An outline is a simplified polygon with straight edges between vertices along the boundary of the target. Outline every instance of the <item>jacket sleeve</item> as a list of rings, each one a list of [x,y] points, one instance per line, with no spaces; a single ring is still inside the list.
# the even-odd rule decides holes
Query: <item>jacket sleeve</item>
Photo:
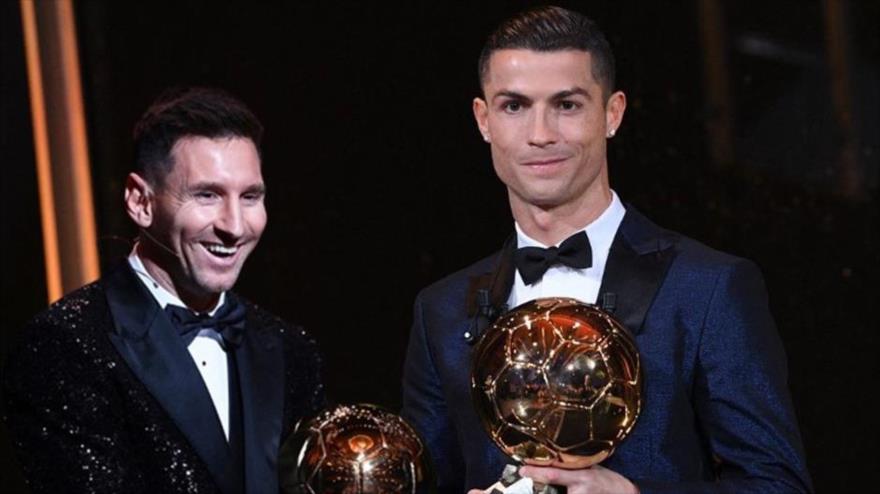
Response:
[[[415,301],[413,323],[404,365],[403,384],[403,406],[402,415],[416,430],[421,436],[432,460],[439,493],[453,493],[460,494],[463,490],[465,468],[455,430],[448,413],[447,404],[435,364],[429,341],[429,331],[424,318],[422,294]]]
[[[786,356],[768,306],[766,289],[759,271],[755,265],[747,261],[740,261],[730,265],[719,275],[705,319],[700,339],[693,396],[694,407],[701,431],[715,460],[716,482],[673,484],[650,481],[635,481],[642,493],[697,493],[722,492],[803,493],[812,491],[797,423],[788,390]]]
[[[113,399],[120,391],[115,390],[106,373],[95,364],[83,346],[69,340],[75,337],[65,328],[38,320],[25,329],[23,343],[10,356],[3,373],[3,415],[28,484],[34,493],[74,492],[115,493],[121,492],[132,493],[147,492],[147,486],[142,474],[129,460],[131,447],[120,410],[122,405]]]
[[[299,413],[299,417],[308,417],[315,416],[327,406],[327,400],[325,394],[325,389],[322,378],[323,366],[323,359],[316,340],[300,326],[294,327],[294,333],[302,336],[302,340],[294,353],[294,360],[303,367],[298,369],[297,376],[302,381],[296,389],[302,396],[303,406]]]

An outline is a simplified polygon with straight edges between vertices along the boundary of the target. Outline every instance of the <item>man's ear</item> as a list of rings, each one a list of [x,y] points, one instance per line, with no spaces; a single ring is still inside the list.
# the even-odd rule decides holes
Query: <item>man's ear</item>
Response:
[[[620,91],[616,91],[608,98],[605,109],[606,115],[606,134],[608,138],[613,137],[618,130],[622,122],[626,107],[626,98],[624,93]]]
[[[472,107],[475,119],[479,130],[482,135],[484,141],[491,142],[491,136],[488,124],[488,107],[486,101],[478,97],[474,98]]]
[[[152,188],[146,180],[135,172],[128,175],[126,180],[124,198],[125,208],[128,215],[140,228],[147,228],[152,224],[153,218],[153,193]]]

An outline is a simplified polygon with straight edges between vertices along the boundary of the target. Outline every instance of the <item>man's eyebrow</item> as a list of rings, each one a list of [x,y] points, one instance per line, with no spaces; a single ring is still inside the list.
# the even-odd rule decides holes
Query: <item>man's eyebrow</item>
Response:
[[[221,191],[224,189],[224,185],[220,183],[211,181],[202,181],[191,184],[186,188],[191,191],[206,190]],[[244,192],[251,193],[258,193],[265,194],[266,188],[265,183],[257,183],[247,187]]]
[[[260,183],[258,184],[254,184],[247,188],[245,192],[248,193],[257,193],[263,195],[265,195],[266,191],[266,187],[264,183]]]
[[[587,99],[592,101],[593,97],[587,90],[580,87],[573,87],[573,88],[555,93],[552,98],[554,100],[558,100],[568,98],[577,95],[581,95]]]
[[[219,182],[205,181],[190,183],[187,187],[188,190],[215,190],[222,189],[222,185]]]
[[[593,96],[585,89],[577,86],[569,89],[563,90],[556,93],[551,96],[551,100],[558,100],[568,98],[572,96],[580,95],[589,100],[593,100]],[[492,100],[502,97],[527,102],[533,101],[528,97],[515,91],[507,90],[502,90],[493,95]]]
[[[499,98],[506,98],[518,100],[528,102],[532,100],[521,93],[509,90],[501,90],[491,97],[493,101]]]

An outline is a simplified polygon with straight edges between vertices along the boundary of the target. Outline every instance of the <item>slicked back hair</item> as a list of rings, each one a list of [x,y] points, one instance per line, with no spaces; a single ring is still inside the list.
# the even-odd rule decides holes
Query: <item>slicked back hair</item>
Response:
[[[177,141],[186,137],[203,137],[211,139],[237,137],[250,139],[259,152],[263,131],[263,127],[257,118],[243,103],[224,91],[212,88],[194,87],[190,88],[173,88],[165,91],[152,103],[135,126],[133,135],[135,154],[135,171],[156,187],[162,186],[165,178],[174,165],[172,150]]]
[[[481,88],[485,85],[489,69],[489,59],[495,51],[507,49],[523,49],[541,52],[548,52],[568,50],[579,50],[591,53],[592,66],[591,71],[593,76],[603,88],[603,95],[606,100],[615,89],[615,62],[613,53],[607,39],[594,21],[579,13],[554,6],[543,6],[520,13],[502,22],[488,38],[481,52],[478,66]]]

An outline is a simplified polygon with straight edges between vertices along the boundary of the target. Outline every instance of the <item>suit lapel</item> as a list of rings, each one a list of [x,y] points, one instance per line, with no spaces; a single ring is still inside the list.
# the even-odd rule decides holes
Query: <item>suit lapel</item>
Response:
[[[512,234],[505,242],[501,250],[491,261],[491,271],[479,272],[470,278],[466,296],[466,312],[469,322],[466,330],[461,333],[470,335],[468,341],[473,342],[491,324],[501,315],[509,309],[507,303],[514,281],[516,270],[513,259],[516,248],[516,237]]]
[[[109,305],[115,325],[115,332],[110,334],[111,341],[132,371],[170,416],[204,462],[223,492],[235,492],[235,487],[227,485],[225,471],[229,455],[228,446],[212,400],[191,357],[168,318],[126,262],[106,276],[103,281]]]
[[[641,332],[646,315],[660,286],[674,255],[673,243],[670,235],[652,223],[633,208],[629,207],[612,243],[604,272],[599,294],[598,301],[611,299],[615,301],[612,311],[617,319],[634,334]]]
[[[244,451],[246,492],[278,492],[277,460],[282,430],[284,399],[284,364],[283,343],[279,334],[264,327],[253,317],[253,311],[249,309],[244,341],[236,351],[241,389],[245,446]]]

